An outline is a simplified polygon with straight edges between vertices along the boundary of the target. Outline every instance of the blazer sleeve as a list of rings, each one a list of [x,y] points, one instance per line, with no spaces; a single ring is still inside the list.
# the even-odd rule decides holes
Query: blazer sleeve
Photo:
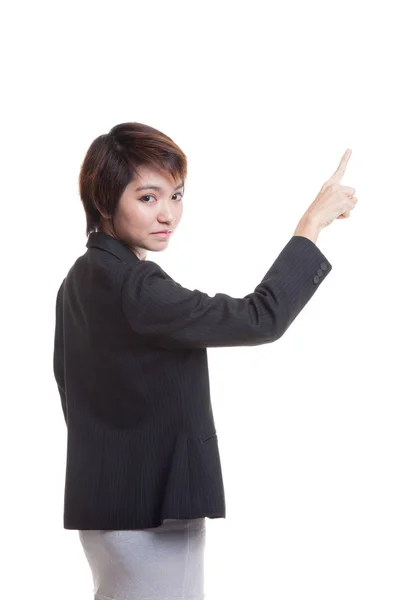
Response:
[[[220,292],[211,297],[198,289],[190,290],[177,283],[158,265],[151,261],[143,261],[129,270],[122,286],[122,306],[130,328],[147,342],[165,349],[245,346],[260,345],[278,340],[314,294],[320,284],[333,267],[314,242],[303,236],[292,236],[254,291],[242,298],[235,298]]]
[[[67,424],[67,412],[65,387],[64,366],[64,347],[63,324],[63,314],[62,295],[63,285],[62,283],[57,294],[56,303],[56,315],[54,341],[53,364],[53,371],[58,388],[65,421]]]

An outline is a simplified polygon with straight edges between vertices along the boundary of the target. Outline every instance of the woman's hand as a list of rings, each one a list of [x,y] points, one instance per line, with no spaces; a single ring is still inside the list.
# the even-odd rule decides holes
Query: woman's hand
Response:
[[[337,169],[334,173],[323,185],[320,191],[315,199],[307,210],[302,219],[306,221],[313,222],[317,228],[321,229],[329,225],[336,219],[348,218],[358,200],[354,195],[356,190],[351,187],[340,185],[352,152],[349,148],[344,154]]]

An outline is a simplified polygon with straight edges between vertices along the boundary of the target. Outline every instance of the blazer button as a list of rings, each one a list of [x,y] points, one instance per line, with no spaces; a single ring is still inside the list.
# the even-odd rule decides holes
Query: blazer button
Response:
[[[319,276],[317,275],[316,275],[313,280],[316,285],[320,280]]]
[[[323,271],[320,269],[317,270],[317,274],[320,278],[323,274]]]
[[[326,271],[327,269],[327,264],[324,262],[322,262],[320,266],[323,271]]]

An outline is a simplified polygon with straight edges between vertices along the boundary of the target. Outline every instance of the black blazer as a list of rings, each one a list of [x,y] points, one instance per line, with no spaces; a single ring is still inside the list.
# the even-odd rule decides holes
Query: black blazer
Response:
[[[217,433],[211,405],[206,347],[254,346],[273,342],[280,338],[313,295],[332,267],[317,246],[307,238],[298,235],[292,237],[253,292],[242,298],[234,298],[219,292],[212,297],[196,289],[192,291],[175,282],[157,263],[148,260],[142,261],[123,243],[102,232],[89,235],[86,252],[77,259],[60,286],[57,296],[53,365],[68,433],[64,507],[64,529],[139,529],[159,526],[165,518],[225,517],[225,500]]]

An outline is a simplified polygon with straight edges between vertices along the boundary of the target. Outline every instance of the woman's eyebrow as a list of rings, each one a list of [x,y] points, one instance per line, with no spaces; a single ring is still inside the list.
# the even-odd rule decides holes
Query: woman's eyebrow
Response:
[[[144,185],[139,187],[134,191],[138,191],[150,189],[158,191],[160,191],[163,189],[159,186],[151,185]],[[182,183],[175,187],[174,190],[175,191],[184,186],[184,185],[183,181]]]

